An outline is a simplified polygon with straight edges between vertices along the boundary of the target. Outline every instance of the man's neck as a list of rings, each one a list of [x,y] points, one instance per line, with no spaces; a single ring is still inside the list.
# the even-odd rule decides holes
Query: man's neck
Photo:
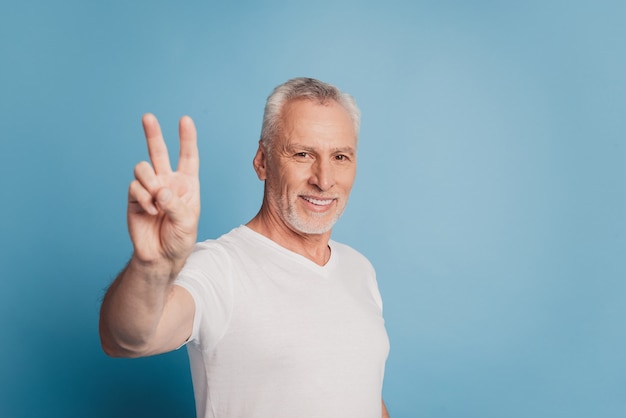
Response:
[[[296,231],[291,228],[281,220],[269,215],[262,207],[258,214],[245,225],[252,230],[270,239],[279,245],[312,261],[321,266],[325,265],[330,258],[330,248],[328,244],[331,235],[331,231],[321,234],[306,234]]]

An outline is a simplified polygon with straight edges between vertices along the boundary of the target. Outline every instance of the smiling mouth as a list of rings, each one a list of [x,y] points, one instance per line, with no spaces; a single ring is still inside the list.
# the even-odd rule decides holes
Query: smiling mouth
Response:
[[[314,205],[319,206],[327,206],[331,204],[336,199],[317,199],[312,197],[306,196],[301,196],[304,200]]]

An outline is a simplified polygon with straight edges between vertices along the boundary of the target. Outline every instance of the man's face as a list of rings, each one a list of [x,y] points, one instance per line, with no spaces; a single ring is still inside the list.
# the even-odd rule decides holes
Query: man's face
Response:
[[[357,140],[353,122],[346,110],[334,101],[322,105],[306,100],[298,100],[286,104],[283,110],[282,127],[279,137],[275,138],[266,161],[265,179],[266,183],[266,198],[270,211],[292,230],[306,234],[321,234],[329,232],[344,210],[356,175],[356,156]]]

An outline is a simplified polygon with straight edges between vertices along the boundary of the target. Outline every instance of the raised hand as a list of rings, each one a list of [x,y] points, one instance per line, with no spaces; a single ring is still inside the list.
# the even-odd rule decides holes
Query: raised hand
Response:
[[[133,258],[142,263],[151,264],[168,263],[173,270],[179,269],[192,250],[196,241],[200,207],[199,174],[199,161],[196,130],[192,119],[186,116],[181,118],[179,123],[180,151],[179,161],[176,172],[172,170],[168,152],[156,116],[147,113],[142,120],[150,158],[152,165],[145,161],[137,164],[134,171],[135,179],[129,186],[127,218],[129,232],[134,248]]]

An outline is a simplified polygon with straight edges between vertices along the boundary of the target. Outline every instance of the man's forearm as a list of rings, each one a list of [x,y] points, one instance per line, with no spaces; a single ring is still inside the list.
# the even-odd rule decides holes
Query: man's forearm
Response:
[[[172,286],[173,278],[171,266],[166,264],[154,265],[147,265],[132,259],[116,279],[108,290],[103,301],[100,314],[100,335],[103,349],[107,354],[112,356],[131,357],[140,356],[156,331]]]

